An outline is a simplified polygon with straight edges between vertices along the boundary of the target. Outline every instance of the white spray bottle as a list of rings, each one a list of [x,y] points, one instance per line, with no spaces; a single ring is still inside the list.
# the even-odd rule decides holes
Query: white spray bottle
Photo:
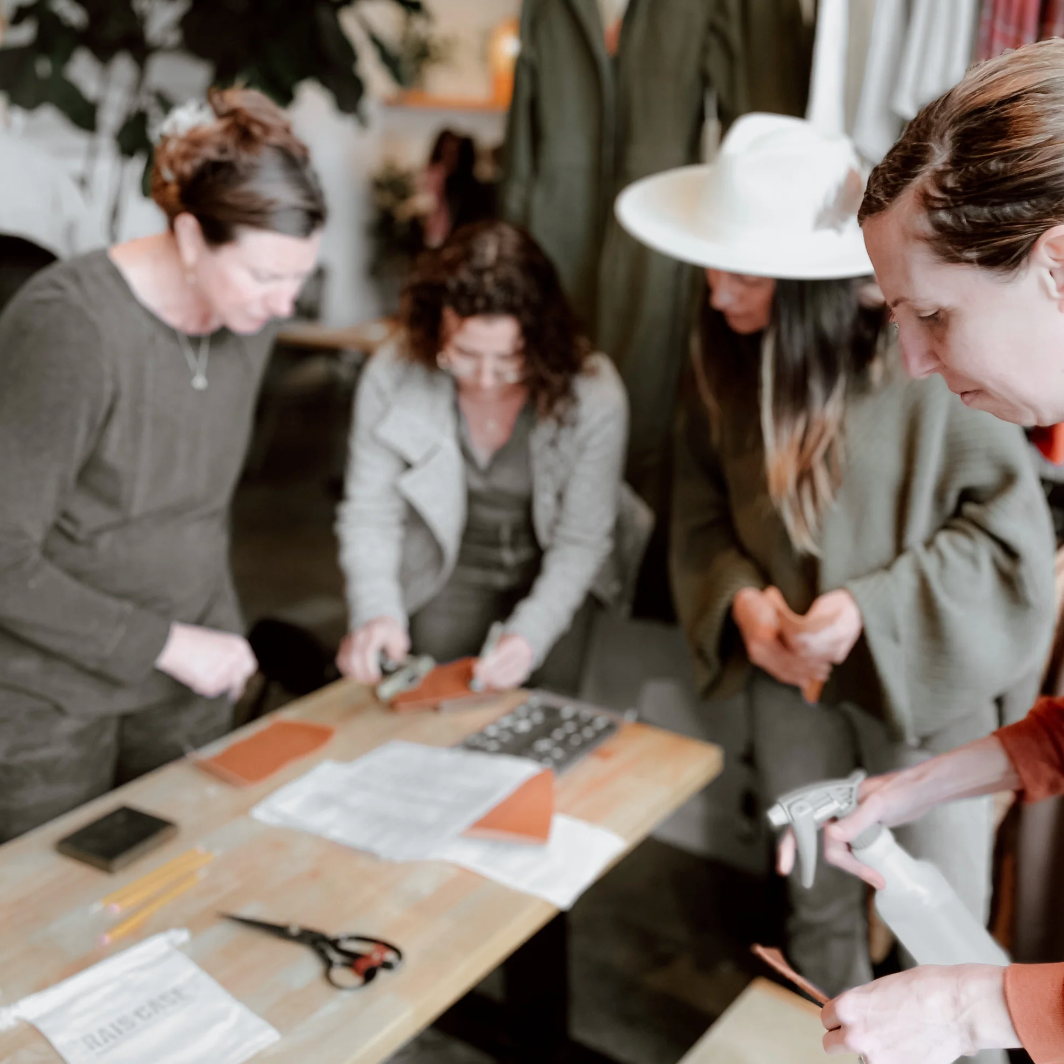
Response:
[[[932,862],[916,860],[898,844],[888,827],[875,823],[850,844],[855,857],[884,876],[886,887],[876,891],[875,906],[883,920],[919,964],[947,965],[977,963],[1005,966],[1010,963],[1008,956],[960,899],[938,868]],[[802,883],[807,888],[813,885],[816,867],[818,829],[830,820],[845,816],[857,809],[858,788],[866,773],[859,770],[846,779],[822,781],[805,786],[782,796],[766,815],[775,828],[792,827],[795,835]]]

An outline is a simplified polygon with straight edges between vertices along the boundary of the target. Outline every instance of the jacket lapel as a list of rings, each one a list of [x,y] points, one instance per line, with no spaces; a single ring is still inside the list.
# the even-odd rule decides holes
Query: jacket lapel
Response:
[[[554,418],[538,419],[530,437],[530,449],[533,489],[533,523],[537,539],[542,546],[549,543],[557,514],[561,485],[566,481],[565,458],[561,444],[565,430]]]
[[[613,159],[615,132],[615,103],[614,76],[611,58],[606,48],[605,30],[596,0],[567,0],[585,35],[599,75],[603,104],[602,113],[603,179],[610,182],[613,172]]]
[[[425,522],[442,549],[449,566],[456,558],[466,519],[466,487],[464,466],[458,442],[453,384],[443,375],[419,374],[409,379],[396,393],[391,408],[375,429],[375,437],[405,460],[410,466],[398,479],[398,490]]]

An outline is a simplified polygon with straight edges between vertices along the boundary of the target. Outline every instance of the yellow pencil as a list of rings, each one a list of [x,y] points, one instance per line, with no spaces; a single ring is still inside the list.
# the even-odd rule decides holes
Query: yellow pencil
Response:
[[[204,875],[204,871],[200,870],[184,878],[150,904],[142,908],[112,928],[103,936],[101,941],[105,945],[109,944],[139,928],[147,919],[177,897],[193,887]]]
[[[200,846],[176,857],[141,877],[105,896],[99,904],[103,906],[123,904],[127,895],[139,893],[151,883],[159,884],[173,879],[184,873],[187,867],[198,866],[203,855],[208,852]]]
[[[134,908],[164,890],[177,880],[201,868],[213,860],[214,854],[208,851],[200,853],[193,859],[188,860],[165,877],[157,877],[141,884],[134,890],[127,891],[119,901],[110,903],[107,908],[112,913],[117,914]]]

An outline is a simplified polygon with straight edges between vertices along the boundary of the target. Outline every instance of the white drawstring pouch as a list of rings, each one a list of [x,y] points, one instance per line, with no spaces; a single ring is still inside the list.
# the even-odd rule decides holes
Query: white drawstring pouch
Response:
[[[277,1031],[234,998],[176,947],[190,941],[189,931],[182,929],[158,934],[0,1012],[0,1031],[22,1019],[36,1026],[68,1064],[207,1064],[240,1064],[281,1038]]]

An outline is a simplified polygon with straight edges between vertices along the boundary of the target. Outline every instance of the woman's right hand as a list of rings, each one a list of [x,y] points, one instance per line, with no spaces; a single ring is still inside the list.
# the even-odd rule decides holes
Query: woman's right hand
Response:
[[[732,615],[742,637],[750,661],[783,684],[802,688],[811,682],[825,682],[830,672],[830,664],[826,661],[805,657],[796,653],[783,642],[780,628],[779,613],[770,592],[748,587],[739,591],[732,600]]]
[[[258,669],[258,663],[248,641],[241,635],[174,621],[164,647],[155,662],[155,667],[204,697],[214,698],[227,693],[233,701],[240,697],[248,681]]]
[[[391,661],[398,662],[410,652],[410,638],[404,626],[394,618],[382,615],[367,622],[355,631],[346,636],[340,646],[336,663],[342,674],[364,684],[377,684],[381,679],[379,656],[382,650]]]
[[[883,877],[854,857],[849,844],[872,825],[878,823],[891,827],[914,821],[939,804],[982,795],[1020,789],[1021,781],[1000,739],[992,734],[903,770],[866,779],[860,785],[857,809],[845,817],[827,824],[823,829],[825,858],[832,864],[861,878],[878,889],[884,886]],[[781,874],[788,874],[793,866],[795,847],[792,833],[788,830],[781,839],[777,852],[777,867]]]

